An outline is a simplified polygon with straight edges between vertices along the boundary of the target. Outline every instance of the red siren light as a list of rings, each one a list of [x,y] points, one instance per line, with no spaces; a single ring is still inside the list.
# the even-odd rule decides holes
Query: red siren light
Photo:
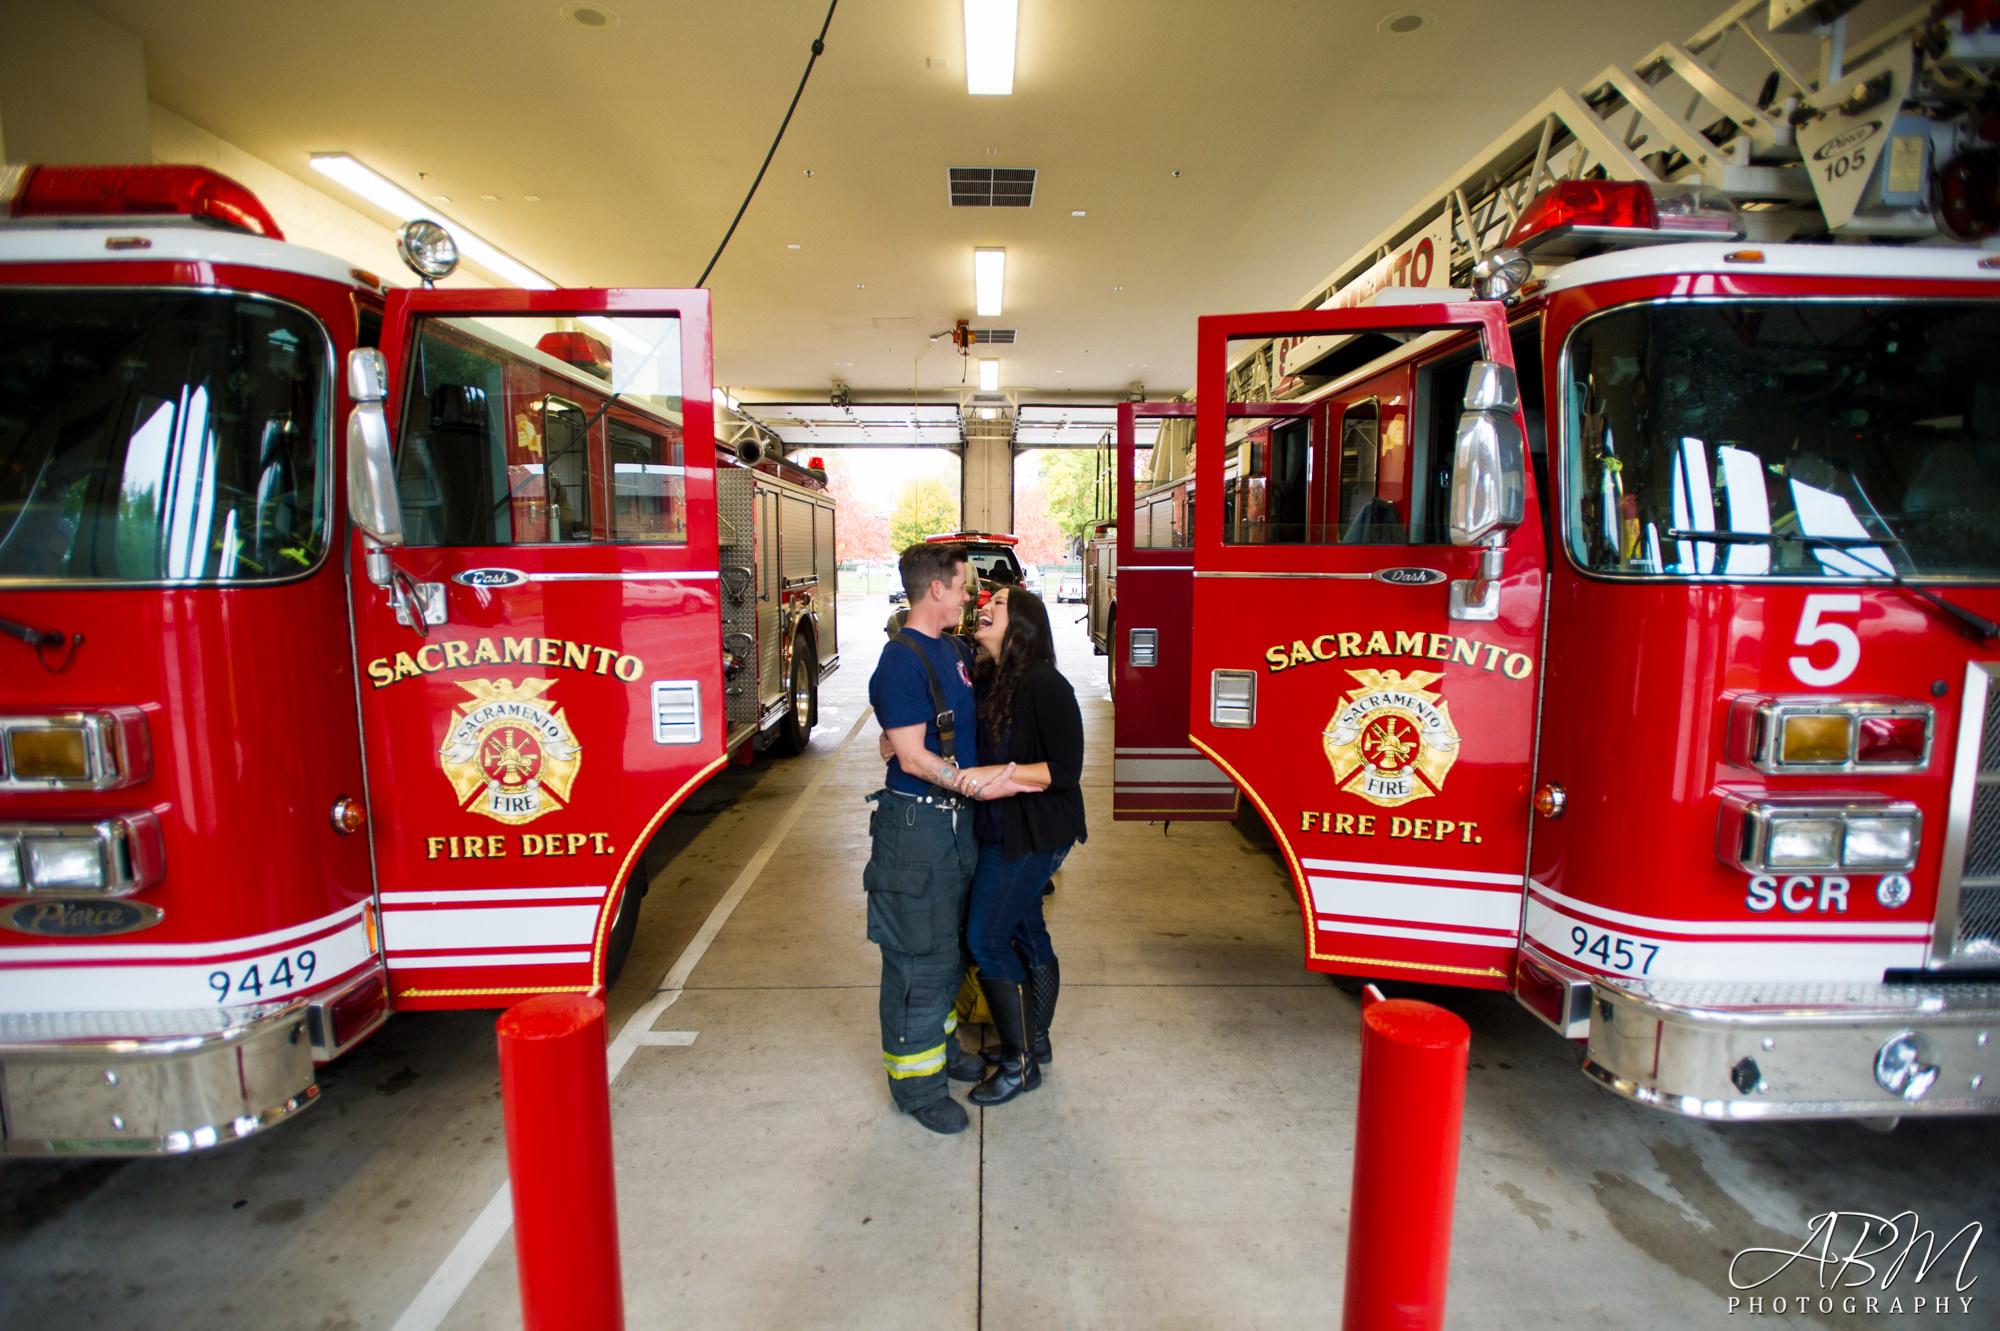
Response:
[[[809,460],[809,468],[816,470],[825,470],[825,463],[823,458],[819,456],[812,456]]]
[[[282,242],[284,234],[259,199],[246,186],[209,168],[180,165],[99,167],[25,166],[10,191],[0,189],[12,217],[164,215],[198,218]]]
[[[1538,238],[1571,232],[1578,228],[1599,229],[1656,229],[1659,220],[1651,191],[1644,183],[1589,180],[1560,181],[1531,200],[1505,242],[1506,247],[1530,248]]]

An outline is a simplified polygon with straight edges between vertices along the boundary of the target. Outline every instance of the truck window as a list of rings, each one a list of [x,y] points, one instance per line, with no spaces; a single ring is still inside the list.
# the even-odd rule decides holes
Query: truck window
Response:
[[[1854,303],[1767,300],[1627,306],[1585,321],[1571,333],[1563,361],[1566,544],[1587,571],[1621,576],[1683,578],[1865,578],[1885,575],[1990,579],[2000,575],[2000,313],[1987,303],[1910,301]]]
[[[580,543],[594,540],[685,541],[684,482],[678,437],[679,342],[677,321],[663,318],[621,320],[610,339],[553,326],[570,321],[510,317],[481,320],[424,319],[414,334],[399,441],[398,476],[406,538],[411,545],[485,546]],[[604,412],[607,382],[624,402],[651,408],[665,417],[652,432]],[[611,513],[599,515],[596,496],[605,496]]]
[[[319,565],[326,550],[330,515],[327,469],[331,353],[326,332],[309,313],[277,301],[214,292],[120,289],[12,289],[0,302],[0,578],[113,582],[268,581],[295,577]]]
[[[677,432],[670,441],[663,433],[648,432],[618,420],[608,424],[608,454],[610,466],[611,537],[616,541],[655,542],[682,544],[686,542],[685,477],[682,448]]]

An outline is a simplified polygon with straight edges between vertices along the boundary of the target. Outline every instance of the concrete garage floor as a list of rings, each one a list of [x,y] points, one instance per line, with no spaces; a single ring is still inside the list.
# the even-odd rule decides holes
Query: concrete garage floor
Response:
[[[1108,818],[1112,710],[1081,630],[1060,616],[1062,662],[1085,700],[1093,838],[1072,857],[1049,907],[1066,981],[1044,1088],[938,1138],[890,1109],[875,1044],[876,951],[864,941],[860,870],[867,853],[864,795],[880,778],[865,694],[885,605],[843,600],[845,669],[824,687],[822,726],[808,756],[725,771],[675,821],[676,857],[656,881],[625,976],[610,996],[610,1030],[622,1032],[674,967],[687,985],[649,1024],[692,1042],[636,1047],[612,1089],[628,1322],[632,1327],[1231,1328],[1337,1324],[1345,1254],[1358,1022],[1356,1001],[1302,968],[1299,918],[1268,835],[1256,824],[1119,825]],[[491,1012],[406,1015],[326,1073],[321,1105],[273,1133],[188,1160],[0,1162],[0,1327],[487,1328],[519,1324],[513,1254],[495,1197],[505,1178]],[[1404,988],[1463,1014],[1474,1029],[1447,1324],[1455,1328],[1734,1327],[1727,1265],[1739,1249],[1802,1246],[1809,1217],[1831,1210],[1916,1213],[1944,1239],[1971,1221],[1986,1227],[1950,1326],[2000,1326],[1999,1122],[1912,1122],[1885,1136],[1848,1124],[1711,1127],[1625,1104],[1577,1075],[1577,1053],[1503,995]],[[1925,1281],[1848,1293],[1926,1298],[1923,1315],[1772,1314],[1769,1298],[1824,1293],[1803,1263],[1763,1287],[1762,1326],[1938,1326],[1933,1299],[1950,1292],[1962,1246]]]

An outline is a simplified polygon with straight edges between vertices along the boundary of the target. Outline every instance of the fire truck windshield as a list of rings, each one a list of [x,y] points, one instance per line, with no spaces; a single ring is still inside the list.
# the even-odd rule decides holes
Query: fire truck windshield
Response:
[[[319,564],[327,546],[326,443],[331,355],[323,328],[305,311],[264,299],[213,291],[12,290],[0,298],[0,580],[133,583],[278,580],[300,574]]]
[[[1990,303],[1778,301],[1653,304],[1616,309],[1579,324],[1566,349],[1567,539],[1574,558],[1585,570],[1614,575],[1681,578],[2000,578],[2000,310]]]

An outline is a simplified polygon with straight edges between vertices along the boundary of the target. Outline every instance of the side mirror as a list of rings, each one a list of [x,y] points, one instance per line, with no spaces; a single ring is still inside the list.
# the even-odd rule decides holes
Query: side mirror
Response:
[[[1454,545],[1480,545],[1488,535],[1517,527],[1525,517],[1525,442],[1513,411],[1482,409],[1466,411],[1460,418],[1456,436],[1450,498],[1450,533]]]
[[[1494,361],[1478,360],[1471,365],[1462,404],[1465,411],[1497,411],[1511,413],[1519,407],[1518,380],[1514,368]]]
[[[354,523],[381,547],[402,546],[404,537],[384,400],[387,395],[386,365],[379,350],[359,347],[350,353],[348,368],[349,393],[354,402],[348,421],[346,478],[349,511]]]

